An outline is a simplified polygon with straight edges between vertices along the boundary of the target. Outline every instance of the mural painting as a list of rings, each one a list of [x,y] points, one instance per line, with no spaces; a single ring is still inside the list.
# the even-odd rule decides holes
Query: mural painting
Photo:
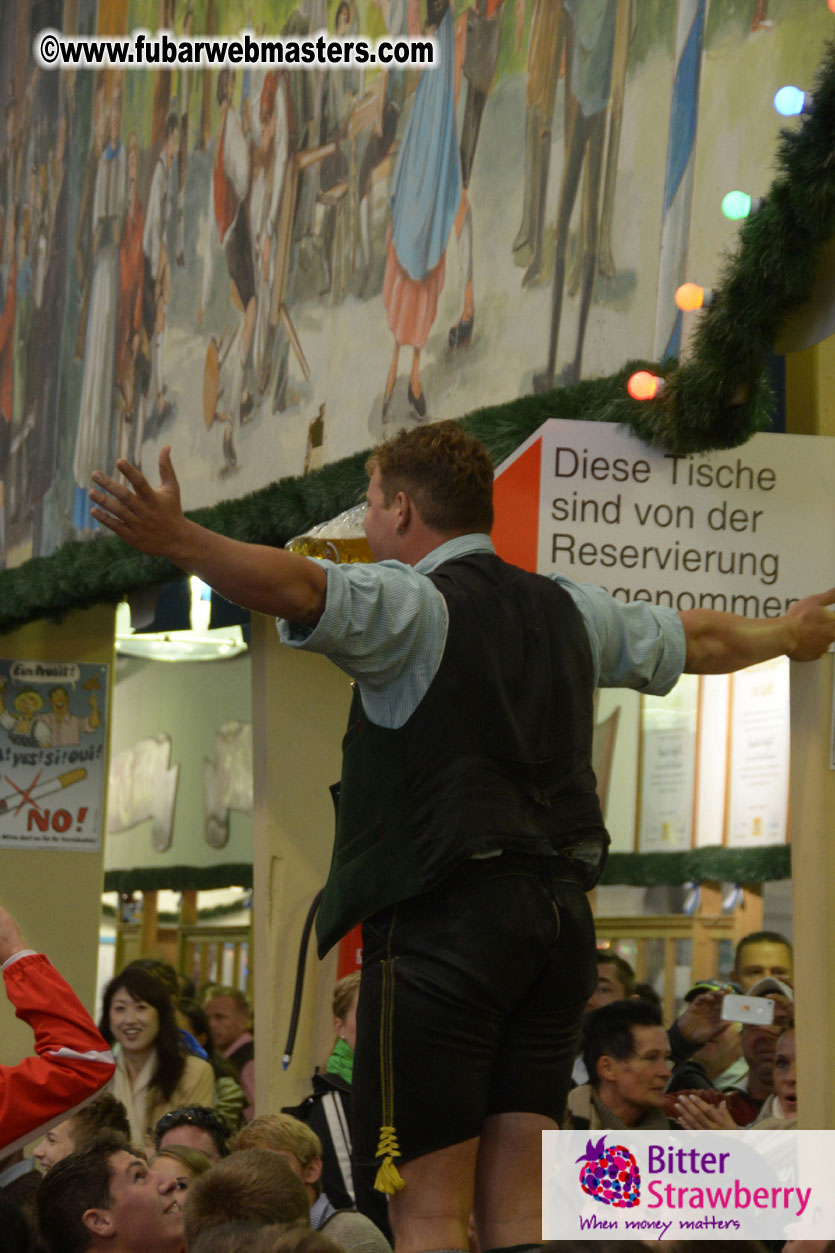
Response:
[[[6,565],[51,552],[65,540],[95,535],[86,495],[91,470],[125,455],[153,474],[160,447],[170,442],[188,508],[239,495],[374,443],[403,425],[459,415],[490,403],[608,372],[625,360],[686,342],[680,318],[668,327],[660,310],[659,272],[679,278],[696,259],[707,284],[735,230],[717,214],[723,179],[761,179],[780,124],[762,94],[762,82],[807,81],[831,30],[827,7],[809,0],[706,4],[701,0],[231,0],[20,0],[0,9],[0,522]],[[434,69],[227,67],[37,71],[31,56],[32,37],[45,26],[82,34],[123,35],[140,28],[195,35],[361,33],[373,39],[432,31],[441,60]]]

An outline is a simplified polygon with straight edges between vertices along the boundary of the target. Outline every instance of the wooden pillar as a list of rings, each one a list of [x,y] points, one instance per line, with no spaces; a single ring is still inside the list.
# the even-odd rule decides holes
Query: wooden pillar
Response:
[[[184,890],[181,895],[180,914],[180,923],[186,925],[194,925],[197,921],[198,917],[197,890]]]
[[[154,955],[157,947],[158,931],[158,893],[155,889],[142,892],[143,902],[141,929],[141,938],[140,947],[142,956]]]
[[[791,666],[791,818],[793,922],[799,1100],[799,1126],[808,1129],[835,1129],[835,1078],[831,1061],[835,1044],[835,850],[831,840],[835,818],[835,772],[829,769],[829,745],[833,692],[833,658],[831,654],[815,663]],[[811,349],[787,357],[787,427],[790,432],[835,436],[835,337],[830,337]]]
[[[254,754],[254,932],[256,952],[254,990],[256,1057],[256,1113],[266,1113],[299,1101],[309,1093],[313,1068],[322,1062],[330,1042],[330,1001],[336,974],[335,949],[322,964],[315,955],[315,936],[309,945],[301,1016],[292,1063],[286,1071],[281,1064],[290,1019],[300,939],[310,904],[327,877],[333,839],[334,816],[329,787],[340,775],[342,737],[350,705],[351,685],[347,677],[323,657],[298,653],[279,644],[273,620],[252,615],[253,742],[260,747]]]
[[[835,1077],[831,1060],[835,1043],[835,847],[831,838],[835,827],[835,772],[828,769],[828,758],[833,678],[833,658],[831,654],[809,665],[792,664],[791,673],[791,773],[793,930],[796,1007],[799,1108],[800,1127],[808,1129],[835,1129]]]

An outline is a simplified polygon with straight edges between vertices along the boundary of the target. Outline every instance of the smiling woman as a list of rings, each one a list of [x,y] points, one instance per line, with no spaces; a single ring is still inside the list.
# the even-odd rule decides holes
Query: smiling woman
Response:
[[[163,1114],[182,1105],[214,1106],[214,1074],[208,1063],[192,1055],[186,1056],[182,1053],[172,1005],[166,990],[156,977],[145,970],[128,967],[110,981],[104,993],[100,1029],[117,1054],[117,1068],[109,1088],[124,1104],[128,1112],[132,1143],[150,1153],[155,1150],[153,1128]]]

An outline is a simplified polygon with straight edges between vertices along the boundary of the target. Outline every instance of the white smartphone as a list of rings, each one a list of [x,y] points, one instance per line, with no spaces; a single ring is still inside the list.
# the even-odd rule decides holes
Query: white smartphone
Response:
[[[748,996],[736,994],[727,994],[723,997],[721,1016],[724,1020],[763,1026],[771,1024],[774,1020],[775,1000],[766,997]]]

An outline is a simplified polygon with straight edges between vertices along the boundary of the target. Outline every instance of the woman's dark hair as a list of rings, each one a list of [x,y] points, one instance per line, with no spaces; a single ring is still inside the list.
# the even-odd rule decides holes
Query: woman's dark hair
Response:
[[[110,1045],[114,1039],[110,1026],[110,1006],[116,991],[124,989],[136,1000],[145,1002],[157,1011],[159,1022],[158,1034],[154,1042],[157,1064],[152,1083],[166,1100],[170,1099],[181,1079],[185,1068],[185,1058],[180,1047],[180,1038],[171,1001],[165,987],[157,977],[146,970],[130,965],[110,981],[104,991],[99,1030]]]

